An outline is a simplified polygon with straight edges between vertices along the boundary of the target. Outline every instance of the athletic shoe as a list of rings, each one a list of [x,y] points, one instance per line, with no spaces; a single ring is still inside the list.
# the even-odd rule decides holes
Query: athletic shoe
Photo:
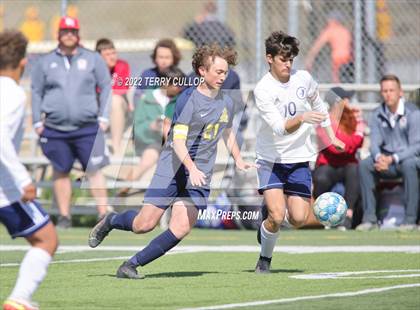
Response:
[[[357,231],[368,231],[376,229],[378,229],[378,225],[376,223],[366,222],[364,223],[359,224],[356,228]]]
[[[129,261],[126,261],[122,263],[122,264],[118,269],[116,275],[117,278],[136,279],[142,279],[146,277],[140,273],[139,275],[136,269],[136,266],[132,265]]]
[[[88,243],[91,248],[95,248],[96,247],[102,242],[112,229],[111,224],[111,219],[118,213],[112,212],[104,216],[95,226],[91,231],[89,235],[89,238]]]
[[[255,269],[255,273],[260,274],[265,274],[270,273],[271,258],[260,256]]]
[[[261,226],[263,221],[268,217],[268,212],[267,207],[264,203],[261,208],[261,212],[262,218],[261,223],[258,228],[257,235],[257,240],[260,245],[261,243]]]
[[[3,310],[39,310],[39,306],[34,303],[32,303],[27,301],[19,300],[15,300],[9,299],[5,301],[3,305]]]
[[[72,224],[71,222],[71,218],[69,217],[60,215],[57,220],[57,222],[56,227],[60,229],[66,229],[71,228]]]
[[[337,227],[337,230],[346,231],[346,230],[350,230],[352,226],[352,219],[348,217],[346,217],[342,224]]]

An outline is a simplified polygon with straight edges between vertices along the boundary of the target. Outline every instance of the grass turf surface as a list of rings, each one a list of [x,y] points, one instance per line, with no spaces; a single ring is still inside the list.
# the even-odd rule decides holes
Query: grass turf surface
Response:
[[[397,278],[371,278],[384,274],[362,275],[369,278],[308,280],[288,278],[289,276],[312,273],[376,270],[420,269],[420,253],[332,253],[298,254],[275,253],[272,265],[273,273],[265,276],[252,273],[259,253],[214,253],[200,252],[167,255],[141,269],[148,278],[139,281],[117,279],[113,276],[122,260],[57,264],[50,265],[48,276],[34,296],[43,309],[173,309],[268,300],[356,291],[405,284],[420,283],[420,276]],[[420,308],[420,288],[416,287],[352,297],[329,298],[242,308],[275,309],[416,309]],[[278,245],[330,246],[335,245],[403,245],[420,246],[420,232],[403,233],[382,231],[364,233],[351,231],[347,232],[314,230],[282,231]],[[180,245],[256,245],[255,232],[243,231],[194,230]],[[143,246],[160,231],[141,236],[115,231],[102,245],[118,245]],[[83,252],[61,253],[56,255],[55,260],[132,256],[133,252],[121,251],[105,252],[92,250]],[[13,287],[18,267],[0,267],[0,298],[4,299]],[[73,229],[60,232],[61,245],[86,245],[88,229]],[[19,262],[25,251],[5,251],[0,254],[0,264]],[[0,245],[25,245],[24,240],[11,241],[5,230],[0,228]],[[402,272],[385,275],[400,275]]]

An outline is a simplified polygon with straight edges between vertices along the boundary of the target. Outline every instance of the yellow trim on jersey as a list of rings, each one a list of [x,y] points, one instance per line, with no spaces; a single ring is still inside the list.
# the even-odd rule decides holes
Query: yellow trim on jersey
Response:
[[[189,129],[188,125],[181,124],[177,124],[175,125],[174,126],[174,132],[173,139],[179,139],[186,140],[187,138],[188,133]]]

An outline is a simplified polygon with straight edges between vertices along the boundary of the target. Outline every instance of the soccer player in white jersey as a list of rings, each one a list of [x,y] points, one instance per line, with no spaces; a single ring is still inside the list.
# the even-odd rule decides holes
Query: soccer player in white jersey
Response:
[[[46,275],[48,266],[56,250],[58,244],[56,231],[47,214],[35,201],[36,190],[28,173],[23,165],[18,161],[18,152],[23,132],[23,125],[25,113],[25,105],[26,97],[24,91],[18,84],[27,61],[25,57],[27,44],[27,40],[22,33],[15,31],[6,31],[0,34],[0,139],[1,143],[0,152],[0,222],[4,224],[12,238],[23,237],[30,243],[31,247],[26,254],[21,263],[17,280],[14,289],[3,305],[3,310],[33,310],[38,308],[31,300],[32,295]]]
[[[344,148],[344,143],[337,139],[331,127],[326,104],[321,100],[317,88],[317,84],[306,70],[292,70],[293,61],[299,51],[299,40],[280,31],[272,33],[265,41],[266,51],[266,59],[271,70],[258,82],[254,92],[257,107],[262,120],[261,125],[257,134],[256,150],[258,169],[259,193],[264,196],[265,205],[264,220],[258,232],[258,240],[261,245],[260,255],[256,268],[256,273],[269,273],[273,250],[278,236],[280,226],[288,212],[288,222],[297,227],[303,226],[310,212],[311,184],[311,173],[309,167],[309,161],[315,161],[317,151],[311,142],[311,134],[313,130],[313,126],[319,124],[326,129],[328,136],[335,147],[340,150]]]

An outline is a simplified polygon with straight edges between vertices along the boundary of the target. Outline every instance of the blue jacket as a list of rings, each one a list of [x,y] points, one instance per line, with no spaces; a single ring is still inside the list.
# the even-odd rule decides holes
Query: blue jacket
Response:
[[[97,53],[79,46],[76,53],[69,59],[57,49],[41,57],[32,72],[32,120],[35,127],[42,121],[44,125],[62,131],[72,131],[91,123],[96,123],[98,119],[108,120],[108,113],[111,97],[111,77],[108,69],[101,56]]]
[[[392,128],[390,121],[386,112],[386,107],[384,103],[374,110],[369,121],[369,128],[371,129],[370,140],[370,149],[372,157],[375,158],[380,153],[391,155],[396,154],[399,162],[401,162],[408,158],[413,158],[416,156],[420,156],[420,110],[413,104],[405,102],[404,115],[398,117],[395,126]]]

